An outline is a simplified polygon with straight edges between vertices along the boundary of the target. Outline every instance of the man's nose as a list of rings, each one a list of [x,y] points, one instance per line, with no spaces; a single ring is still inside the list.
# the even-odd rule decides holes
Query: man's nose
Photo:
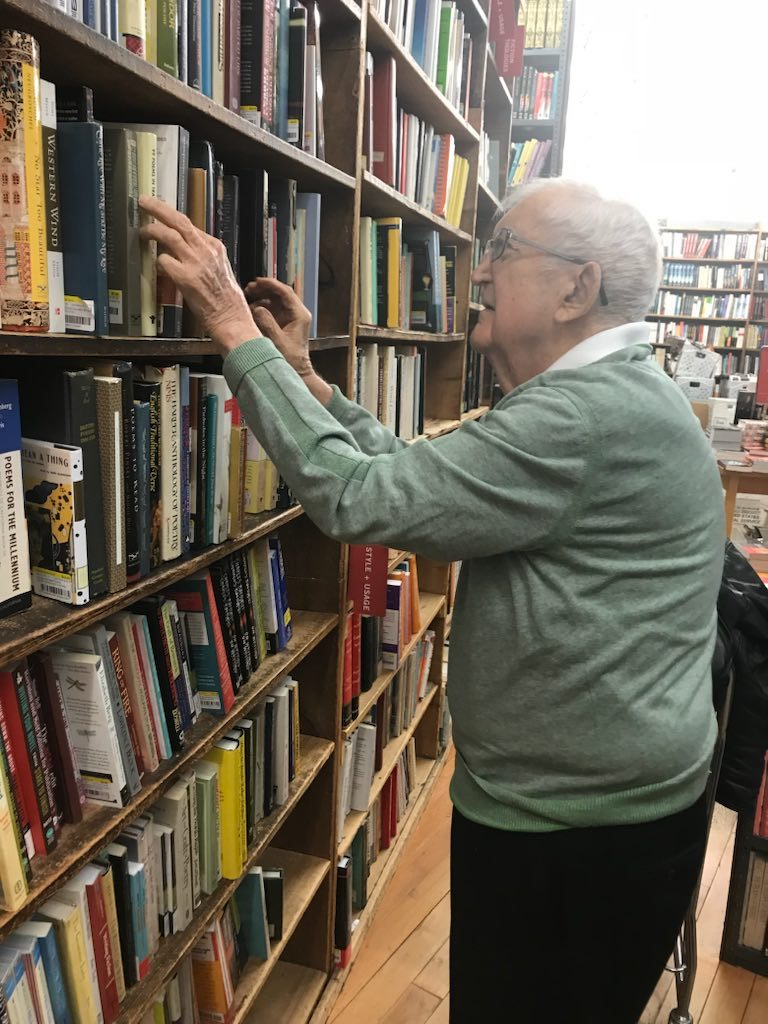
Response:
[[[480,285],[490,280],[490,258],[484,254],[480,262],[472,272],[471,277],[472,283],[476,285]]]

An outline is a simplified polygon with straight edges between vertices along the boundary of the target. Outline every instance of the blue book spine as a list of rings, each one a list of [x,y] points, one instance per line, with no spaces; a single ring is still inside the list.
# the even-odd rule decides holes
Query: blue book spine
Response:
[[[140,577],[147,576],[150,570],[150,510],[149,487],[149,450],[150,408],[148,402],[134,401],[136,429],[137,473],[139,514],[138,520],[139,564]]]
[[[58,1024],[73,1024],[70,1007],[68,1002],[58,947],[53,926],[51,926],[47,935],[37,939],[41,954],[53,1012],[54,1018]]]
[[[61,187],[61,232],[64,252],[65,318],[67,331],[105,336],[109,334],[109,322],[107,280],[103,128],[98,122],[60,122],[58,126],[59,160],[59,179]]]
[[[201,53],[202,91],[207,97],[212,97],[212,9],[211,0],[201,0]]]
[[[280,584],[279,564],[276,550],[271,549],[269,553],[269,561],[273,584],[277,617],[277,650],[281,650],[285,648],[288,638],[286,629],[285,614],[285,607],[283,600]]]
[[[286,642],[292,638],[292,629],[290,609],[285,571],[282,550],[278,537],[270,537],[269,542],[270,552],[275,551],[277,565],[279,593],[282,606],[282,624],[285,632]]]
[[[128,868],[128,875],[131,905],[131,923],[133,931],[136,968],[139,979],[145,976],[150,953],[146,923],[146,893],[144,865],[129,861]]]
[[[100,16],[99,30],[106,38],[111,38],[111,13],[110,0],[96,0],[99,4]]]
[[[213,510],[215,506],[215,481],[217,434],[218,404],[218,396],[211,394],[206,397],[207,472],[207,479],[206,508],[208,512],[205,525],[206,529],[205,543],[209,545],[214,543],[213,528]]]
[[[27,526],[24,510],[24,492],[20,450],[21,446],[20,409],[17,380],[0,379],[0,456],[2,460],[3,482],[3,495],[0,507],[0,531],[5,538],[4,549],[0,558],[0,618],[31,606],[31,586]]]
[[[163,740],[165,758],[171,757],[172,748],[163,707],[163,701],[151,640],[147,618],[144,614],[138,617],[140,621],[146,647],[150,669],[152,684],[157,706],[160,710],[159,719]]]
[[[109,37],[115,42],[119,42],[118,21],[118,0],[109,0],[110,19],[109,32]]]
[[[205,622],[205,636],[195,633],[190,644],[190,656],[196,676],[198,693],[200,694],[202,710],[219,715],[224,715],[224,703],[215,645],[215,636],[208,596],[208,588],[205,580],[188,578],[182,582],[168,590],[168,596],[177,599],[185,610],[197,616],[202,614]],[[196,643],[194,636],[198,635],[207,642]],[[178,599],[180,594],[188,595],[183,602]],[[189,598],[189,593],[194,593],[194,599]]]
[[[428,0],[415,0],[415,5],[413,25],[413,33],[411,51],[412,55],[418,64],[423,68],[425,61],[426,35],[426,28],[428,13]]]
[[[97,4],[100,0],[83,0],[83,22],[91,28],[96,29],[98,28],[97,19]]]
[[[182,501],[181,522],[182,553],[187,554],[190,549],[190,455],[191,437],[189,367],[181,365],[180,370],[181,441],[181,497]]]

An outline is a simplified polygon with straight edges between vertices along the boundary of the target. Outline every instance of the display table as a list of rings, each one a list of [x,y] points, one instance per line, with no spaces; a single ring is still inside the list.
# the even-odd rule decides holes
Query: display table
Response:
[[[725,492],[726,536],[730,536],[732,527],[737,495],[740,492],[768,495],[768,473],[756,472],[752,470],[730,470],[719,466],[721,478]]]

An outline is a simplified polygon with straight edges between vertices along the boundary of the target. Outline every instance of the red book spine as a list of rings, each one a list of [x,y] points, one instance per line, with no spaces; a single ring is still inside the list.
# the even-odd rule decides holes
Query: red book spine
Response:
[[[86,886],[86,891],[93,946],[104,1024],[113,1024],[119,1014],[120,1008],[118,998],[114,962],[104,901],[100,878]]]
[[[343,651],[344,657],[342,703],[342,726],[349,725],[352,720],[352,629],[351,622],[352,612],[347,617]]]
[[[13,754],[17,768],[24,811],[29,821],[35,853],[45,855],[47,851],[42,826],[42,821],[38,804],[29,753],[27,748],[23,725],[16,695],[15,673],[19,671],[19,666],[0,672],[0,694],[8,730],[9,744],[7,748]]]
[[[42,715],[40,697],[35,678],[27,662],[25,666],[24,677],[33,728],[39,754],[44,783],[55,831],[60,833],[63,817],[60,796],[60,789],[54,768],[53,760],[49,747],[47,726]]]
[[[355,610],[364,615],[383,616],[386,612],[388,553],[388,549],[378,545],[350,545],[348,565],[348,598],[354,602]]]
[[[225,9],[225,105],[234,112],[240,114],[240,45],[241,11],[239,0],[230,0]]]
[[[374,147],[372,157],[372,168],[374,174],[391,187],[395,187],[396,181],[395,163],[397,114],[396,101],[396,67],[394,57],[390,55],[376,54],[374,64],[373,89],[373,129]]]
[[[356,718],[359,712],[359,699],[361,691],[361,616],[359,612],[352,612],[352,649],[351,653],[352,665],[352,718]]]
[[[533,107],[533,119],[539,119],[542,117],[542,105],[546,76],[544,73],[537,73],[536,80],[535,93]]]
[[[451,150],[449,135],[440,135],[440,142],[433,205],[433,212],[440,217],[444,215],[447,201],[448,189],[448,178]]]
[[[391,805],[392,795],[392,776],[385,783],[382,789],[381,797],[380,816],[380,849],[384,850],[389,848],[391,839],[390,830]]]
[[[212,581],[209,573],[206,573],[206,583],[207,597],[213,629],[216,655],[220,678],[224,708],[225,713],[234,705],[235,696],[226,651],[224,639],[214,593]]]
[[[20,771],[16,761],[14,749],[2,701],[0,701],[0,734],[7,757],[9,781],[12,788],[22,838],[27,854],[27,859],[34,856],[35,850],[34,838],[32,832],[30,816],[25,800],[24,788],[22,784],[23,777],[29,775],[28,769]],[[5,674],[0,672],[0,677]]]
[[[117,636],[114,632],[108,642],[117,679],[121,700],[124,710],[131,743],[136,760],[139,777],[143,776],[145,769],[135,718],[127,686],[124,667]]]
[[[47,853],[56,847],[57,835],[54,823],[54,813],[50,803],[41,755],[34,726],[27,677],[28,670],[25,660],[17,666],[14,676],[17,700],[23,726],[25,739],[35,790]]]

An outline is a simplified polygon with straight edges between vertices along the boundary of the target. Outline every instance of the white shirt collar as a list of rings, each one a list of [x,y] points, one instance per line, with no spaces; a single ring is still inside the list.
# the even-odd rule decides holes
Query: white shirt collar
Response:
[[[545,372],[556,370],[573,369],[584,367],[600,360],[613,353],[635,345],[649,342],[649,323],[642,321],[623,325],[602,331],[580,342],[555,361]]]

